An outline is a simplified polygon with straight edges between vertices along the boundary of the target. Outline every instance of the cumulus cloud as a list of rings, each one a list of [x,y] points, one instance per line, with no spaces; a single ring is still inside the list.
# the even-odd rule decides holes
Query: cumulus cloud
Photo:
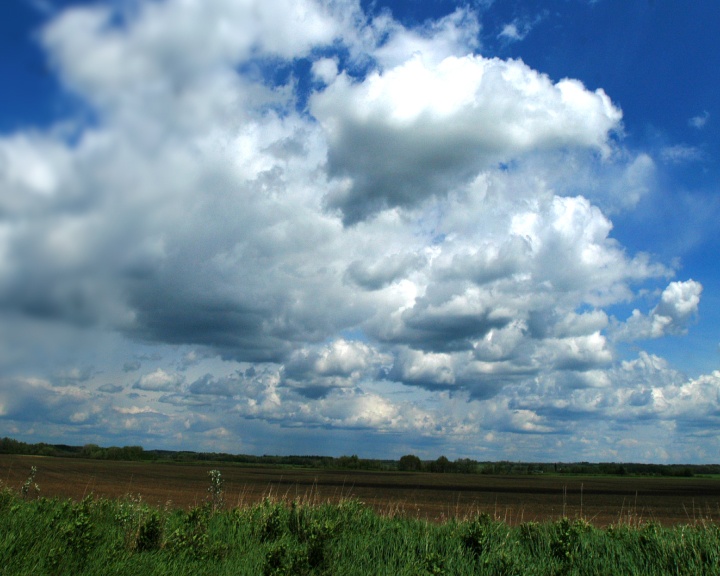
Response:
[[[242,387],[244,383],[241,375],[237,373],[229,376],[217,378],[208,373],[197,379],[188,387],[188,391],[192,394],[207,395],[225,397],[229,398],[242,393]]]
[[[14,196],[3,194],[1,207],[4,213],[15,214],[22,213],[22,209],[27,207],[34,197],[53,197],[61,180],[71,168],[71,154],[63,145],[53,139],[34,134],[24,134],[20,133],[0,140],[0,172],[3,186],[23,192]]]
[[[344,339],[339,339],[326,346],[316,349],[303,348],[293,353],[283,366],[281,384],[297,390],[303,395],[316,398],[324,396],[334,388],[347,388],[357,386],[362,379],[370,379],[375,378],[383,363],[389,363],[389,358],[362,342],[349,342]]]
[[[660,302],[653,312],[653,316],[666,319],[661,321],[669,326],[668,330],[675,332],[681,332],[685,330],[689,322],[696,316],[703,287],[700,283],[693,280],[689,280],[682,282],[673,282],[663,291]]]
[[[159,368],[153,372],[144,375],[137,380],[133,386],[133,389],[157,392],[169,392],[177,389],[184,379],[181,375],[166,372],[165,370]]]
[[[658,338],[669,334],[673,335],[682,334],[686,332],[691,322],[697,317],[700,298],[703,288],[699,282],[692,280],[680,282],[676,281],[669,284],[662,293],[659,304],[646,316],[637,309],[633,310],[632,314],[619,333],[620,337],[624,339],[634,340],[648,338]]]
[[[647,355],[624,365],[615,342],[684,333],[698,313],[702,286],[693,280],[671,282],[648,315],[637,311],[624,323],[611,316],[610,307],[635,301],[648,283],[673,275],[672,267],[627,249],[614,237],[611,213],[632,210],[652,186],[655,164],[648,154],[622,149],[621,109],[600,89],[592,91],[574,79],[553,80],[521,62],[479,55],[479,16],[466,8],[410,28],[386,13],[369,17],[354,0],[253,2],[165,0],[157,2],[79,6],[62,11],[40,34],[54,71],[88,115],[67,119],[74,137],[55,127],[0,136],[0,366],[12,379],[0,380],[0,415],[14,425],[47,415],[56,426],[74,423],[101,437],[211,442],[234,437],[263,451],[247,437],[276,434],[274,446],[284,446],[278,428],[350,430],[428,439],[448,435],[469,446],[484,436],[500,447],[503,435],[570,434],[573,414],[608,414],[622,419],[661,397],[670,407],[711,394],[714,376],[689,382]],[[659,392],[640,384],[640,377],[668,379]],[[659,418],[672,418],[690,409],[666,409]]]
[[[556,429],[566,427],[570,429],[578,428],[582,419],[598,422],[614,422],[616,426],[625,426],[640,422],[652,426],[656,424],[678,426],[684,430],[701,429],[715,426],[718,421],[720,375],[717,371],[694,379],[688,379],[668,365],[666,361],[657,356],[642,352],[635,359],[623,362],[613,368],[595,385],[588,381],[589,385],[567,389],[561,398],[557,393],[556,387],[563,384],[553,378],[543,379],[534,391],[526,387],[514,391],[517,395],[509,404],[519,410],[531,410],[545,417]]]
[[[283,58],[300,57],[314,46],[331,44],[344,30],[343,19],[352,19],[357,10],[354,2],[323,3],[310,0],[295,2],[280,0],[258,3],[215,2],[210,9],[201,3],[169,0],[161,3],[138,3],[124,9],[101,5],[66,10],[44,30],[42,38],[62,79],[66,85],[104,110],[134,115],[138,110],[128,110],[129,106],[152,106],[151,96],[159,106],[170,91],[188,91],[199,80],[214,81],[226,68],[250,58],[254,53]]]
[[[420,56],[425,62],[438,63],[447,57],[464,55],[478,48],[480,27],[477,15],[465,8],[458,8],[452,13],[436,21],[430,20],[418,27],[409,29],[387,15],[383,15],[373,20],[371,30],[378,41],[378,46],[372,49],[372,55],[382,69],[389,69],[401,65],[414,56]]]
[[[607,135],[620,122],[621,114],[601,89],[591,93],[578,81],[568,79],[555,83],[518,61],[504,61],[471,55],[460,57],[450,56],[435,64],[429,63],[419,54],[399,65],[383,72],[374,72],[361,82],[354,81],[346,75],[341,75],[325,90],[312,96],[311,110],[321,123],[329,139],[328,162],[330,174],[344,183],[329,194],[326,201],[329,208],[340,209],[345,224],[354,224],[383,209],[416,206],[431,195],[442,194],[468,181],[482,169],[532,150],[574,146],[608,150]]]
[[[361,287],[370,290],[377,290],[397,281],[404,279],[413,271],[417,270],[426,264],[426,259],[420,254],[404,253],[406,254],[391,254],[383,257],[377,262],[365,262],[361,260],[356,260],[350,263],[346,272],[347,278]]]
[[[0,417],[10,421],[15,421],[27,424],[34,421],[47,422],[58,424],[80,424],[91,420],[97,412],[97,407],[92,403],[90,393],[75,386],[65,386],[61,387],[53,386],[46,380],[35,378],[1,378],[0,383]]]

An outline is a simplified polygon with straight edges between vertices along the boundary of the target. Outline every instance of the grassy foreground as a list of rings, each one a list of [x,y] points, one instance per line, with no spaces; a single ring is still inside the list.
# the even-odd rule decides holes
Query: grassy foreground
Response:
[[[211,470],[207,503],[191,510],[165,509],[149,506],[138,498],[66,500],[39,498],[32,475],[19,491],[0,489],[0,574],[104,575],[108,574],[179,575],[308,575],[312,574],[353,575],[384,574],[391,575],[486,574],[491,575],[628,574],[717,574],[720,566],[720,526],[711,522],[668,528],[653,523],[621,524],[599,529],[584,521],[566,519],[544,523],[529,522],[512,527],[485,514],[463,521],[453,520],[439,524],[398,516],[380,516],[355,499],[333,504],[266,500],[258,505],[228,509],[224,507],[221,473]]]

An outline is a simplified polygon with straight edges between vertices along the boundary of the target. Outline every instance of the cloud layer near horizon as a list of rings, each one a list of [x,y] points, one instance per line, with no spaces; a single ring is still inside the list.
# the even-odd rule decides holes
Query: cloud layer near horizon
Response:
[[[387,451],[443,449],[451,453],[552,457],[566,449],[599,458],[666,459],[687,455],[694,414],[708,426],[717,424],[719,372],[689,381],[657,357],[641,351],[628,361],[619,354],[621,343],[684,333],[697,315],[703,286],[691,279],[674,279],[673,266],[627,250],[612,237],[611,212],[630,209],[652,184],[653,159],[622,148],[621,109],[603,92],[571,79],[555,81],[519,61],[483,57],[477,41],[478,19],[466,9],[410,30],[385,13],[371,17],[353,1],[194,2],[137,2],[123,12],[105,6],[69,8],[48,24],[40,37],[59,80],[85,106],[86,114],[43,130],[26,130],[0,136],[0,302],[6,346],[0,360],[9,376],[0,378],[0,411],[6,435],[29,428],[70,437],[217,446],[232,451],[298,451],[282,430],[290,428],[311,447],[317,430],[335,430],[349,445],[364,435],[394,438]],[[635,446],[622,431],[634,421],[643,422],[637,441],[666,433],[667,442]],[[595,437],[580,433],[589,421],[602,422]],[[626,307],[640,307],[624,318],[615,315]],[[601,185],[581,185],[593,173]],[[708,457],[698,446],[691,458]]]

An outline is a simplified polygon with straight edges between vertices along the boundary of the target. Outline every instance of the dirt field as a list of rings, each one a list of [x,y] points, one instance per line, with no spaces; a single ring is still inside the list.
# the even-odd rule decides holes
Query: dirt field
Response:
[[[174,507],[189,507],[205,501],[209,482],[208,471],[214,468],[221,470],[225,483],[226,503],[231,506],[255,503],[266,496],[322,502],[354,497],[383,513],[402,513],[435,521],[455,516],[462,518],[484,511],[511,523],[552,520],[566,515],[571,518],[581,516],[600,526],[620,521],[631,522],[652,520],[668,525],[707,520],[720,521],[720,480],[699,478],[652,478],[533,476],[500,476],[307,470],[240,466],[219,463],[185,464],[164,464],[0,455],[0,482],[17,490],[27,477],[31,466],[37,466],[36,480],[43,496],[81,498],[88,494],[111,498],[140,494],[145,502],[162,506],[169,502]]]

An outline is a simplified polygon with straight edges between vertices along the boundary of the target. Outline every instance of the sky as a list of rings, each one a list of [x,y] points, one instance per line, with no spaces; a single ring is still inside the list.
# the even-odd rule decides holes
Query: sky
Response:
[[[719,156],[720,152],[720,15],[715,0],[468,0],[211,0],[3,0],[0,11],[0,434],[24,441],[258,454],[312,454],[395,459],[410,452],[424,458],[529,461],[720,462],[720,238]]]

